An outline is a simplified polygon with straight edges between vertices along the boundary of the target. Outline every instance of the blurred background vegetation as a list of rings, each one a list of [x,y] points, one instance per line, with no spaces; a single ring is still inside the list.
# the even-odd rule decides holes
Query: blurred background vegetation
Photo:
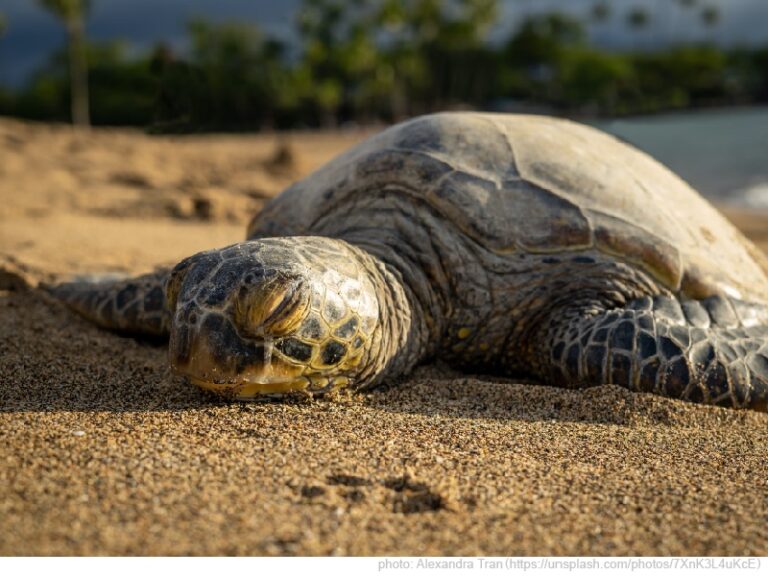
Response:
[[[67,32],[67,42],[21,86],[0,86],[0,114],[47,121],[73,121],[79,124],[143,126],[158,132],[278,129],[396,121],[409,116],[443,109],[480,109],[506,111],[540,111],[581,116],[622,116],[701,107],[768,103],[768,46],[724,47],[710,36],[704,42],[655,46],[648,38],[661,16],[641,1],[628,9],[607,0],[596,0],[582,17],[556,12],[531,14],[504,36],[499,37],[500,6],[498,0],[303,0],[295,12],[295,42],[279,38],[255,23],[240,21],[225,23],[194,19],[187,24],[185,48],[162,42],[144,51],[118,41],[88,42],[85,32],[89,11],[99,0],[31,0],[58,17]],[[626,37],[638,40],[636,48],[611,52],[590,42],[589,30],[619,19]],[[720,9],[701,0],[669,0],[689,14],[688,25],[715,32],[720,24]],[[13,26],[13,20],[0,16],[0,58],[3,50],[3,31]]]

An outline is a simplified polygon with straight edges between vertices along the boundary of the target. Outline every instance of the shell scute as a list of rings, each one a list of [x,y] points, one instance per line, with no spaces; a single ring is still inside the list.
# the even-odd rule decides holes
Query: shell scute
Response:
[[[449,164],[457,170],[483,176],[487,178],[509,178],[518,176],[510,144],[505,135],[488,118],[475,115],[460,115],[445,113],[418,118],[401,126],[391,144],[398,149],[424,152]]]
[[[443,176],[453,170],[450,165],[431,156],[417,151],[385,149],[373,152],[362,158],[357,166],[357,181],[364,181],[368,183],[379,181],[386,185],[392,183],[392,175],[396,174],[403,179],[408,187],[419,191],[432,186]]]
[[[579,250],[590,247],[592,243],[591,225],[579,206],[561,195],[523,180],[506,180],[504,184],[503,191],[500,197],[505,201],[504,214],[509,221],[507,225],[517,237],[517,242],[521,247],[534,252],[552,252],[568,250]]]
[[[593,222],[595,239],[595,246],[601,251],[625,259],[641,266],[667,287],[676,291],[680,286],[683,273],[681,260],[679,252],[674,246],[642,228],[631,223],[624,219],[593,211],[589,214]]]
[[[504,248],[508,243],[508,224],[498,210],[499,197],[496,185],[492,182],[464,173],[459,172],[449,175],[429,197],[435,206],[466,234],[478,241]]]
[[[606,193],[605,183],[595,178],[589,172],[573,170],[573,167],[555,159],[543,158],[528,163],[525,167],[521,169],[526,179],[546,189],[566,194],[577,191],[589,196],[599,196]]]
[[[522,248],[534,252],[545,252],[583,249],[592,245],[590,222],[575,204],[556,194],[519,179],[505,180],[500,188],[493,182],[461,172],[457,172],[444,179],[440,186],[429,196],[434,205],[465,233],[485,246],[497,252],[507,252]]]

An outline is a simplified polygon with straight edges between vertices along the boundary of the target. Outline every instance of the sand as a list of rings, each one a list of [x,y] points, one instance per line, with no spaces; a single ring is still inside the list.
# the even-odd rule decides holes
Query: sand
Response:
[[[25,284],[75,274],[106,271],[140,272],[198,251],[240,240],[248,213],[287,184],[363,137],[364,133],[156,138],[125,130],[95,131],[89,136],[73,134],[68,128],[0,120],[0,293],[0,553],[6,555],[580,555],[768,555],[768,414],[698,406],[604,386],[582,391],[569,391],[501,378],[457,374],[440,365],[421,368],[409,379],[366,394],[344,394],[333,400],[226,403],[171,376],[162,345],[119,336],[97,329]],[[767,217],[730,211],[732,219],[764,247],[768,246]]]

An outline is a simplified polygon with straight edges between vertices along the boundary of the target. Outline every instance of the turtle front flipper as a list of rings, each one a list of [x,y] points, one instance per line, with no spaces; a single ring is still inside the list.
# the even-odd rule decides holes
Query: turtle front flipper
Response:
[[[658,296],[639,299],[620,309],[602,310],[591,308],[587,311],[571,310],[545,328],[544,345],[537,370],[543,378],[568,387],[584,387],[605,384],[614,384],[636,391],[653,393],[694,402],[764,410],[768,410],[768,308],[718,296],[699,301],[690,300],[681,302],[671,297]]]
[[[87,319],[105,328],[132,334],[168,337],[170,316],[166,305],[165,286],[170,270],[164,268],[138,277],[119,279],[107,279],[95,281],[77,281],[45,286],[46,290],[73,310]]]

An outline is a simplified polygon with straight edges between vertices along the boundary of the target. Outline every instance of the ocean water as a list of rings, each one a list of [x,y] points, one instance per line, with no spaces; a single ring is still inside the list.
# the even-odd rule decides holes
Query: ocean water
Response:
[[[679,174],[701,193],[715,201],[768,210],[768,107],[703,111],[598,122],[594,125],[644,150]]]

